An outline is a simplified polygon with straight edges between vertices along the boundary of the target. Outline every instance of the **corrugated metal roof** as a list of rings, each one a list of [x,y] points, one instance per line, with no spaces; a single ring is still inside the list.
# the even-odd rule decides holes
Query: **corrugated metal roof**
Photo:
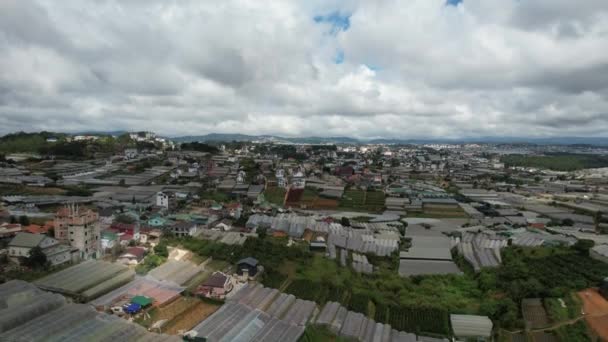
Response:
[[[493,324],[489,317],[484,316],[468,315],[463,315],[451,314],[450,317],[452,326],[454,333],[458,337],[490,337],[492,332]]]

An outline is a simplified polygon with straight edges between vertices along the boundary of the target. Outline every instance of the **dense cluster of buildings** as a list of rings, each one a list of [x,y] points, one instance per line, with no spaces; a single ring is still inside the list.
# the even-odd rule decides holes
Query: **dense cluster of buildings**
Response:
[[[174,256],[151,268],[146,277],[135,276],[133,268],[142,267],[165,237],[209,240],[226,245],[243,245],[249,237],[265,235],[281,239],[288,246],[304,247],[364,276],[378,271],[378,260],[398,260],[394,271],[403,277],[437,274],[463,274],[455,260],[459,254],[476,272],[502,264],[502,250],[511,246],[571,246],[581,239],[595,241],[589,256],[608,263],[608,171],[601,169],[566,172],[506,166],[499,156],[515,151],[510,146],[458,145],[297,145],[238,143],[217,144],[217,153],[182,150],[151,133],[141,132],[129,137],[137,142],[162,142],[163,148],[144,150],[129,148],[109,157],[80,161],[42,160],[36,169],[29,163],[13,162],[0,164],[0,183],[3,187],[0,211],[0,252],[8,257],[1,270],[26,270],[34,266],[35,256],[41,253],[50,266],[76,265],[35,282],[38,288],[91,301],[96,308],[133,310],[150,298],[155,306],[174,301],[188,287],[194,294],[228,302],[220,310],[193,328],[190,334],[214,339],[297,340],[309,324],[325,325],[337,334],[364,341],[388,338],[397,341],[417,341],[418,335],[396,331],[331,302],[323,307],[253,284],[241,288],[263,269],[254,258],[243,259],[232,269],[212,269],[206,264]],[[452,326],[464,336],[487,338],[492,327],[485,318],[452,315]],[[516,153],[540,153],[536,150],[518,149]],[[62,310],[82,310],[65,304]]]

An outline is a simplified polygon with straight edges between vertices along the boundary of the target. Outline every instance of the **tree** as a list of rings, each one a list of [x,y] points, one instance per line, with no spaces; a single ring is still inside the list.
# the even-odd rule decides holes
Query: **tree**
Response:
[[[407,229],[408,223],[406,222],[402,222],[398,229],[401,234],[401,235],[405,236],[406,232],[406,227]]]
[[[563,222],[561,222],[563,226],[572,226],[574,225],[574,221],[572,219],[568,218],[565,219],[561,221]]]
[[[154,251],[156,255],[163,257],[168,257],[168,251],[167,246],[165,243],[161,243],[154,247]]]
[[[589,255],[589,251],[594,245],[595,244],[593,240],[581,239],[579,239],[572,247],[572,249],[576,250],[579,254],[587,256]]]
[[[125,186],[126,182],[125,183],[125,179],[121,179],[119,182],[119,186]]]
[[[350,227],[351,223],[350,225],[350,221],[347,217],[343,217],[342,216],[341,221],[342,226],[349,227]]]
[[[47,257],[39,246],[36,246],[31,249],[28,256],[25,261],[26,265],[32,268],[47,268],[48,264]]]
[[[130,240],[128,245],[131,247],[133,247],[137,245],[137,242],[134,240]]]
[[[9,221],[12,224],[16,224],[17,222],[17,220],[15,216],[11,215]]]
[[[29,218],[27,216],[23,215],[19,217],[19,222],[22,226],[26,226],[30,225]]]
[[[116,222],[126,224],[134,224],[136,219],[131,216],[126,214],[120,214],[122,215],[118,215],[115,219]]]
[[[259,240],[260,239],[265,239],[267,235],[267,229],[265,228],[257,228],[256,232],[257,232]]]

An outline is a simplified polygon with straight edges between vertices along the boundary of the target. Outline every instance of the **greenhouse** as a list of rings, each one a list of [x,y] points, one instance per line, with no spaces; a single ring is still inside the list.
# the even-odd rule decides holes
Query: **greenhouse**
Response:
[[[83,304],[68,304],[63,296],[42,291],[30,283],[19,281],[11,281],[0,285],[0,341],[30,342],[47,341],[53,342],[104,341],[112,342],[117,341],[182,341],[178,336],[161,335],[148,332],[144,328],[116,317],[96,312],[91,306]]]
[[[155,305],[161,306],[176,299],[185,288],[170,282],[164,281],[159,281],[150,277],[137,277],[132,281],[94,300],[90,304],[99,309],[104,310],[116,304],[125,300],[125,298],[129,299],[139,295],[152,298]]]
[[[149,272],[149,276],[161,281],[167,281],[182,285],[186,283],[196,275],[203,271],[203,267],[197,265],[190,261],[185,261],[171,260],[154,269]]]
[[[34,318],[54,310],[64,305],[66,302],[64,297],[60,295],[43,292],[31,284],[23,281],[16,280],[12,280],[0,286],[0,333],[4,332],[25,323]]]
[[[339,335],[347,338],[364,342],[382,341],[399,342],[414,342],[424,339],[424,336],[416,336],[415,334],[397,331],[387,324],[378,323],[362,314],[348,310],[336,302],[328,302],[320,312],[314,324],[327,327],[332,331]]]
[[[281,293],[277,289],[266,288],[259,284],[247,284],[241,290],[237,292],[217,311],[193,329],[197,336],[206,338],[210,341],[229,341],[233,340],[244,341],[297,341],[304,332],[305,326],[310,319],[315,315],[317,308],[314,302],[297,299],[292,295]]]
[[[54,273],[34,282],[41,289],[72,296],[82,296],[86,299],[90,299],[97,295],[107,292],[125,283],[133,277],[134,273],[125,266],[102,261],[95,261],[91,260],[79,264],[58,272]],[[127,272],[129,275],[122,274]],[[124,278],[131,278],[126,280]]]

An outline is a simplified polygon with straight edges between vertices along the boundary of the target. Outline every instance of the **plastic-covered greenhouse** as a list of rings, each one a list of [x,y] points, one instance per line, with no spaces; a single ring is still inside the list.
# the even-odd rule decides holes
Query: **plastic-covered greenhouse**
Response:
[[[150,271],[148,275],[158,280],[164,280],[173,282],[180,285],[183,285],[203,270],[202,267],[195,264],[190,261],[183,261],[171,260]]]
[[[156,305],[162,305],[175,299],[185,288],[170,282],[157,280],[148,276],[146,277],[137,277],[132,281],[90,302],[91,305],[105,309],[110,307],[126,297],[131,298],[140,295],[152,298]]]
[[[205,337],[209,341],[297,341],[304,331],[305,325],[317,310],[314,302],[297,299],[292,295],[283,294],[274,289],[266,288],[260,285],[248,284],[232,296],[225,305],[193,329],[199,337]]]
[[[95,311],[90,305],[80,304],[68,304],[63,296],[42,291],[31,284],[21,281],[11,281],[0,285],[0,341],[28,342],[47,341],[53,342],[86,341],[106,341],[110,342],[119,341],[182,341],[178,336],[161,335],[148,332],[144,328],[116,317]]]
[[[43,292],[27,282],[14,280],[2,285],[2,291],[0,291],[0,333],[21,325],[36,317],[57,309],[66,303],[65,298],[60,295]]]
[[[90,299],[97,295],[103,294],[116,288],[133,278],[134,273],[125,266],[102,261],[95,261],[91,260],[71,267],[48,276],[36,281],[35,284],[42,289],[73,296],[81,296],[85,299]],[[128,275],[122,274],[127,273]]]

